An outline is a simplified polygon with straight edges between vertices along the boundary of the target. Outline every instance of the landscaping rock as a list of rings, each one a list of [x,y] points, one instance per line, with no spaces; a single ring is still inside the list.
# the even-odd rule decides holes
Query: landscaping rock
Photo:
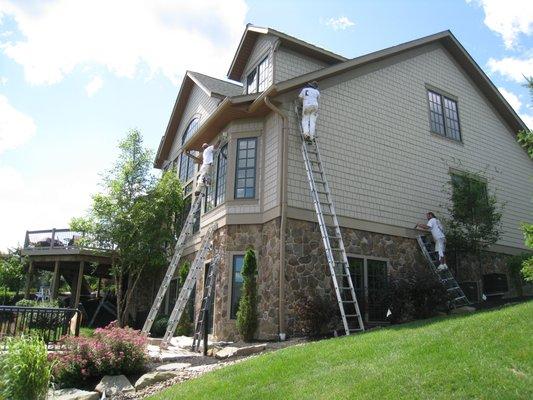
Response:
[[[266,349],[266,344],[261,344],[257,345],[249,346],[239,348],[235,347],[226,347],[217,352],[215,356],[218,359],[224,359],[232,357],[243,356],[247,356],[253,354],[260,353]]]
[[[140,390],[146,387],[154,384],[160,382],[171,379],[177,376],[177,371],[154,371],[141,376],[135,383],[135,389]]]
[[[105,375],[95,389],[97,392],[104,393],[108,396],[112,396],[118,393],[122,392],[124,393],[133,392],[135,389],[124,375],[117,375],[115,376]]]
[[[56,390],[52,392],[50,390],[47,400],[100,400],[100,393],[81,390],[74,388],[68,388],[66,389]]]
[[[154,370],[159,371],[172,371],[181,370],[189,367],[192,365],[189,363],[171,363],[169,364],[164,364],[160,366],[159,366]]]
[[[469,306],[465,306],[457,308],[456,308],[450,311],[452,312],[449,313],[458,315],[461,314],[465,314],[472,313],[476,311],[476,308]]]

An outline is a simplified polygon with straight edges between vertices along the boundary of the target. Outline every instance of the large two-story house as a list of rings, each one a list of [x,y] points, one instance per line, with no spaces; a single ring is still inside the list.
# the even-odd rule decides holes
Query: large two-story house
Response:
[[[258,256],[259,309],[258,339],[276,339],[280,333],[294,334],[295,304],[301,299],[330,292],[331,282],[300,149],[300,136],[293,104],[305,82],[317,81],[322,93],[317,128],[318,140],[357,287],[366,322],[384,321],[386,306],[375,299],[382,298],[391,273],[423,262],[416,240],[415,222],[423,221],[426,210],[442,215],[447,198],[442,189],[453,174],[485,172],[489,192],[497,191],[499,200],[506,203],[502,220],[504,234],[478,268],[458,268],[458,281],[468,286],[472,301],[479,301],[484,275],[506,273],[505,256],[525,249],[519,224],[532,216],[532,162],[516,141],[516,133],[526,126],[449,30],[362,56],[350,59],[269,28],[247,25],[228,72],[229,82],[194,72],[186,72],[154,165],[163,170],[175,167],[188,196],[192,196],[197,167],[185,151],[200,151],[203,142],[214,143],[225,133],[230,138],[215,161],[212,183],[193,235],[184,252],[184,259],[192,260],[208,225],[218,222],[213,244],[223,255],[216,280],[212,332],[219,340],[236,338],[235,318],[242,282],[240,271],[246,249],[253,246]],[[136,312],[147,312],[159,283],[156,279],[145,291],[144,301],[136,305]],[[174,279],[165,302],[165,313],[171,310],[179,290]],[[198,307],[201,298],[197,292],[195,301]]]

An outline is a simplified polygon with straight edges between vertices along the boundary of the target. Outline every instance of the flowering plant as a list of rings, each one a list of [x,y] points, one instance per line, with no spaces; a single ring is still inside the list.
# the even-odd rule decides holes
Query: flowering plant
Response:
[[[146,349],[147,339],[138,331],[128,328],[120,328],[113,321],[108,327],[96,329],[92,337],[66,337],[63,342],[65,346],[65,351],[60,353],[52,354],[49,357],[53,364],[52,374],[56,383],[61,387],[74,386],[106,375],[133,374],[143,372],[148,359]]]

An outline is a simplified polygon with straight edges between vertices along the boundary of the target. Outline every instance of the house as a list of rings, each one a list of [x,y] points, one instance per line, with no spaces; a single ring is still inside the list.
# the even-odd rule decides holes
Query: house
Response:
[[[497,191],[498,199],[506,204],[502,220],[504,234],[478,264],[465,261],[457,269],[458,279],[474,302],[480,299],[484,278],[497,276],[507,282],[505,262],[507,256],[524,250],[523,239],[519,224],[533,213],[532,162],[516,141],[515,134],[526,126],[449,30],[362,56],[349,59],[270,28],[247,25],[226,77],[234,83],[189,71],[185,75],[155,160],[155,167],[165,170],[175,166],[189,196],[197,169],[185,152],[200,149],[203,142],[214,143],[224,132],[230,137],[214,164],[214,178],[192,238],[188,242],[182,259],[192,260],[208,225],[218,222],[213,245],[224,254],[216,279],[212,331],[218,339],[230,340],[236,337],[235,317],[242,280],[240,273],[245,250],[252,245],[258,256],[259,311],[258,339],[276,339],[280,333],[294,334],[295,304],[303,298],[329,293],[331,284],[302,157],[294,101],[305,82],[317,80],[321,90],[321,104],[317,127],[318,139],[350,262],[357,279],[357,291],[367,323],[384,321],[387,306],[380,300],[386,290],[388,277],[401,269],[424,263],[416,241],[415,223],[421,221],[429,209],[441,215],[446,198],[442,188],[453,174],[485,172],[489,192]],[[154,279],[147,287],[135,311],[146,314],[159,283]],[[179,289],[175,279],[166,297],[164,312],[170,313]],[[195,299],[197,309],[201,299],[198,290]]]

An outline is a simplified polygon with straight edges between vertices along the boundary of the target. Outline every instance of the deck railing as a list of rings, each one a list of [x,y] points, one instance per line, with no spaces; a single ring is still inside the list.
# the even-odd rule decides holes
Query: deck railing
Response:
[[[19,307],[15,306],[0,306],[0,348],[5,348],[6,338],[24,335],[36,334],[43,338],[47,345],[55,345],[64,335],[73,335],[78,336],[81,318],[81,313],[78,309],[64,308]]]
[[[24,247],[25,250],[33,250],[44,251],[53,249],[57,250],[62,249],[66,250],[71,249],[83,249],[104,250],[109,251],[114,249],[111,243],[103,243],[88,235],[67,229],[55,229],[43,230],[27,231],[25,236]]]

